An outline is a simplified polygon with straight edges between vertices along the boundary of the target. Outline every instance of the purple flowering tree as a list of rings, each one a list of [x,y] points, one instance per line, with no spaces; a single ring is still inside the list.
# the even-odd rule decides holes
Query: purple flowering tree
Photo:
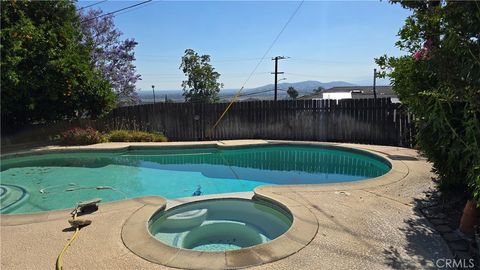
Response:
[[[136,90],[135,82],[141,77],[136,71],[134,51],[135,47],[138,43],[133,39],[121,39],[122,33],[114,26],[113,15],[105,15],[101,9],[91,9],[86,11],[79,11],[81,26],[84,37],[83,42],[87,44],[92,48],[91,53],[91,58],[93,63],[99,70],[105,79],[109,81],[117,97],[118,106],[137,104],[139,100]]]

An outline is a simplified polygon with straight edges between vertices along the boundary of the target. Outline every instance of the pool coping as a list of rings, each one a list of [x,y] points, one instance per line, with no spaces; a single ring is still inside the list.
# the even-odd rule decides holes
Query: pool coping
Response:
[[[368,179],[342,183],[269,186],[261,186],[254,189],[254,197],[272,202],[289,210],[293,217],[293,224],[286,233],[267,243],[243,249],[221,252],[205,252],[180,249],[169,246],[155,239],[148,231],[148,221],[155,212],[164,210],[167,206],[167,200],[159,196],[151,196],[104,203],[102,208],[111,209],[122,207],[133,204],[140,206],[127,220],[123,225],[121,233],[122,241],[129,250],[148,261],[176,268],[191,269],[230,269],[241,268],[263,264],[281,259],[296,253],[309,244],[317,234],[318,228],[318,222],[314,214],[301,202],[284,196],[285,193],[331,191],[362,190],[394,183],[403,180],[409,173],[409,169],[401,160],[391,159],[388,154],[372,150],[366,145],[301,141],[257,140],[243,140],[241,141],[229,141],[166,143],[127,143],[73,147],[51,147],[2,155],[7,158],[26,155],[64,152],[103,151],[122,151],[147,147],[161,149],[199,147],[211,147],[228,148],[258,145],[297,145],[331,147],[365,152],[386,160],[391,166],[391,170],[382,176]],[[38,213],[9,215],[0,214],[0,226],[11,226],[48,221],[54,219],[64,219],[70,210],[55,210]]]
[[[138,210],[129,217],[123,226],[121,234],[123,242],[128,249],[137,255],[148,261],[174,268],[191,269],[235,269],[249,267],[263,264],[275,261],[291,255],[299,251],[311,242],[317,233],[318,229],[318,222],[315,216],[309,209],[302,205],[285,197],[280,205],[289,210],[293,217],[293,221],[291,226],[288,231],[270,242],[250,247],[237,250],[219,251],[214,252],[198,251],[176,248],[163,243],[153,237],[148,229],[148,222],[152,216],[165,209],[166,205],[157,206],[151,205],[146,205]],[[268,195],[255,192],[254,198],[268,201],[277,204],[277,201]],[[235,197],[225,197],[221,199],[233,198]]]

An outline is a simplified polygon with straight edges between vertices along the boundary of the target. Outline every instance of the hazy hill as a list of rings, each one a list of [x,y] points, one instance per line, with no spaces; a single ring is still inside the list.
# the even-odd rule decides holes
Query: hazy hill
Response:
[[[318,88],[320,86],[326,89],[341,86],[353,86],[355,85],[344,81],[321,82],[317,81],[300,81],[302,82],[288,83],[278,83],[278,98],[283,99],[287,98],[286,90],[292,86],[299,92],[300,96],[312,93],[314,89]],[[274,93],[274,85],[272,84],[262,86],[243,90],[238,100],[255,99],[273,99]],[[156,101],[161,102],[165,100],[165,95],[169,99],[179,103],[185,99],[182,97],[183,90],[157,90],[155,93]],[[229,100],[239,89],[222,89],[219,94],[221,100]],[[153,95],[152,91],[139,91],[138,93],[142,102],[146,103],[153,102]]]
[[[334,87],[343,86],[354,86],[354,84],[342,81],[337,81],[327,82],[323,83],[318,81],[313,81],[304,81],[292,83],[279,83],[278,86],[279,89],[286,90],[290,87],[294,87],[297,91],[302,92],[311,92],[320,86],[327,89]],[[246,90],[248,92],[254,92],[274,89],[274,84],[266,85]]]

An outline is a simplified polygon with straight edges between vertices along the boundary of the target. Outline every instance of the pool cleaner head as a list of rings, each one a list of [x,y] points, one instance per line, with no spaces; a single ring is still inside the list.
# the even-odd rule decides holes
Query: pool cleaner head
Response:
[[[198,185],[196,191],[191,195],[194,196],[200,196],[202,194],[201,187],[202,186]]]
[[[74,211],[71,213],[78,213],[85,214],[94,212],[98,210],[98,203],[101,202],[102,199],[98,198],[90,200],[78,202],[76,207]]]

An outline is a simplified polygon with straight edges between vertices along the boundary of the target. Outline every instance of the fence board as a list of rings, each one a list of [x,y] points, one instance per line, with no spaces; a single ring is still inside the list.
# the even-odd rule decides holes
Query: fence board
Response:
[[[216,128],[211,131],[212,127],[226,107],[228,103],[204,104],[176,103],[159,103],[117,108],[104,118],[96,120],[84,120],[59,122],[49,126],[45,124],[35,126],[41,132],[58,132],[58,130],[76,126],[92,126],[102,131],[117,129],[129,129],[162,132],[171,140],[206,140],[251,139],[280,139],[311,140],[404,146],[413,146],[415,132],[412,117],[400,104],[391,103],[389,99],[382,98],[375,100],[371,99],[357,100],[327,100],[294,100],[238,102],[234,104]],[[34,129],[34,124],[28,129]]]

